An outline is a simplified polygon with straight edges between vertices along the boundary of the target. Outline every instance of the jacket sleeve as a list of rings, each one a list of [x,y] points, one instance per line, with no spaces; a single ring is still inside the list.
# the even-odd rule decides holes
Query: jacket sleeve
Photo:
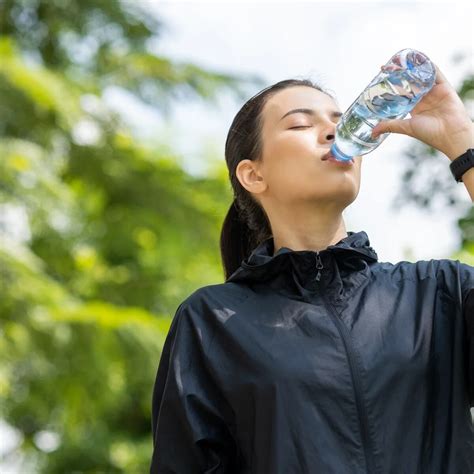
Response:
[[[467,345],[466,353],[468,384],[470,406],[474,406],[474,267],[460,262],[457,260],[443,260],[438,273],[442,278],[449,294],[457,304],[459,313],[462,315]]]
[[[236,445],[227,422],[232,419],[232,412],[209,372],[204,351],[205,341],[209,341],[209,335],[205,334],[204,329],[194,322],[191,316],[192,311],[187,303],[183,302],[177,309],[164,344],[158,368],[152,396],[152,417],[153,451],[150,469],[150,474],[229,473],[236,464]]]
[[[464,311],[463,315],[466,326],[468,345],[468,360],[469,392],[470,406],[474,408],[474,288],[471,288],[467,295],[464,306]]]

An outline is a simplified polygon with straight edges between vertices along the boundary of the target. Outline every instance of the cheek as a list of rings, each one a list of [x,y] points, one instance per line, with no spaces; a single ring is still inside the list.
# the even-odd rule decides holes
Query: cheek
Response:
[[[287,176],[295,176],[308,173],[312,169],[317,169],[317,162],[322,154],[321,150],[317,151],[314,136],[310,133],[297,132],[293,133],[283,133],[272,142],[271,146],[267,148],[266,153],[271,164],[271,170],[270,171],[272,179],[283,179]]]
[[[306,154],[315,154],[316,150],[316,139],[313,132],[307,130],[297,130],[293,131],[289,131],[283,132],[275,139],[274,144],[275,149],[279,151],[282,155],[295,156],[302,156]]]
[[[307,187],[308,184],[318,180],[321,171],[315,163],[310,161],[309,157],[285,155],[280,155],[277,159],[274,155],[270,171],[266,175],[267,182],[274,187],[285,191],[285,193],[292,193]]]
[[[284,159],[280,160],[280,164],[273,167],[269,176],[267,176],[267,182],[270,188],[270,193],[278,200],[284,202],[304,200],[311,196],[315,197],[324,196],[338,188],[341,181],[334,172],[329,174],[313,163],[300,159]]]

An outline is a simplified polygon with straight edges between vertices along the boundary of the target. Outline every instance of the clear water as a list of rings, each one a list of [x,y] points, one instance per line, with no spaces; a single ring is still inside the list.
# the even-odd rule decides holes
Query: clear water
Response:
[[[395,54],[388,63],[381,67],[381,71],[372,81],[342,116],[337,126],[335,140],[331,148],[331,152],[336,159],[343,161],[349,160],[353,157],[363,155],[372,151],[383,142],[389,133],[381,134],[375,139],[371,137],[371,131],[379,122],[385,119],[400,119],[406,116],[433,86],[435,82],[436,71],[433,65],[425,55],[413,49],[404,49]]]

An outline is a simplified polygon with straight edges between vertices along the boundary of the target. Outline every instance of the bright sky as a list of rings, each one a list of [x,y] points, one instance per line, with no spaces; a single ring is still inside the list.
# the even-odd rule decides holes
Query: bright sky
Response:
[[[434,2],[259,2],[146,2],[151,12],[155,12],[166,24],[155,51],[177,60],[193,61],[203,67],[233,73],[259,74],[270,84],[291,77],[309,77],[334,93],[342,111],[346,110],[365,87],[394,53],[407,46],[422,51],[439,66],[453,86],[457,87],[468,72],[474,72],[472,22],[474,15],[474,2],[452,1],[448,3]],[[417,141],[410,137],[392,134],[376,150],[364,156],[361,189],[357,198],[344,214],[347,230],[365,230],[381,261],[419,260],[434,258],[448,258],[459,246],[461,240],[455,223],[471,206],[469,195],[462,184],[453,183],[465,205],[457,209],[438,208],[427,213],[408,207],[396,213],[390,208],[401,178],[401,153]],[[109,94],[115,100],[119,98],[130,119],[140,126],[140,131],[144,136],[165,137],[184,158],[184,166],[193,174],[205,173],[207,163],[202,148],[210,146],[224,161],[224,143],[232,119],[243,104],[224,96],[217,108],[207,106],[199,101],[178,103],[169,121],[163,120],[159,114],[150,108],[138,107],[117,94]],[[450,175],[448,158],[441,154],[441,170]],[[453,57],[460,53],[466,57],[456,65]]]

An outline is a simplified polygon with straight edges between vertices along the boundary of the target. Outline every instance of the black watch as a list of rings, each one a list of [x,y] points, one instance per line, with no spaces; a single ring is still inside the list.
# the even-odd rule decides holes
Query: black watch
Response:
[[[463,174],[473,167],[474,167],[474,149],[470,148],[463,154],[458,157],[450,163],[451,172],[454,178],[458,182],[462,182],[462,178]]]

